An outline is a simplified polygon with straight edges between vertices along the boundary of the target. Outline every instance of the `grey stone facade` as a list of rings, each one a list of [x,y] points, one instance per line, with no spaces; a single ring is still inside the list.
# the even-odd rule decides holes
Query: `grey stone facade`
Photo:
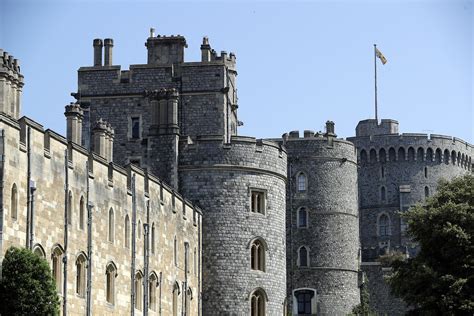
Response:
[[[114,141],[113,158],[118,163],[135,163],[157,175],[176,190],[204,209],[206,221],[202,234],[203,246],[203,277],[207,279],[202,295],[202,310],[204,315],[244,315],[250,313],[251,297],[256,290],[264,293],[266,315],[283,314],[286,292],[285,217],[286,151],[276,143],[237,136],[237,108],[235,54],[222,51],[219,57],[210,47],[208,39],[204,37],[201,49],[201,62],[184,62],[185,39],[181,36],[151,36],[147,39],[148,61],[147,65],[132,65],[129,70],[122,71],[120,66],[112,66],[109,46],[109,64],[104,66],[96,56],[94,66],[79,68],[78,91],[74,95],[84,112],[83,135],[90,135],[91,123],[104,118],[114,129]],[[251,268],[251,244],[258,239],[265,247],[265,262],[263,271]],[[262,215],[251,211],[251,194],[255,190],[265,195],[265,210]],[[90,146],[91,140],[84,136],[83,145]]]

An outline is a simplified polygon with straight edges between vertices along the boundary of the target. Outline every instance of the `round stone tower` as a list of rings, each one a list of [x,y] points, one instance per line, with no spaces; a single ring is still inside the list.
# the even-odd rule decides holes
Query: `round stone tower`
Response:
[[[179,184],[182,194],[204,209],[202,240],[204,247],[202,254],[202,278],[207,282],[203,282],[202,311],[203,315],[250,315],[252,309],[266,315],[283,315],[286,294],[285,195],[287,159],[285,150],[276,143],[248,137],[232,136],[229,143],[225,143],[223,136],[204,136],[193,139],[189,138],[180,140],[179,177]]]
[[[358,276],[359,228],[357,191],[357,166],[355,148],[353,144],[341,139],[336,139],[333,122],[327,122],[327,132],[323,135],[304,130],[304,137],[299,137],[299,131],[294,131],[283,135],[283,141],[288,153],[287,220],[287,257],[288,301],[293,315],[305,314],[332,315],[347,315],[359,301]]]
[[[405,233],[406,226],[398,215],[398,211],[405,211],[416,203],[422,202],[435,192],[440,179],[448,180],[473,171],[474,146],[460,139],[448,136],[408,133],[398,134],[398,122],[394,120],[382,120],[380,123],[373,119],[360,121],[356,129],[356,136],[348,139],[354,143],[358,150],[359,172],[360,220],[361,231],[362,257],[363,261],[375,261],[380,255],[390,251],[399,251],[413,256],[416,252],[416,245],[409,240]]]

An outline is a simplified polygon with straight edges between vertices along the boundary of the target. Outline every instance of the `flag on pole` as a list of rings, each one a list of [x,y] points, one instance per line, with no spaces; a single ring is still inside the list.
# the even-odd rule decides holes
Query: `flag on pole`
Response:
[[[387,60],[383,54],[376,48],[376,55],[381,61],[384,66],[387,62]]]

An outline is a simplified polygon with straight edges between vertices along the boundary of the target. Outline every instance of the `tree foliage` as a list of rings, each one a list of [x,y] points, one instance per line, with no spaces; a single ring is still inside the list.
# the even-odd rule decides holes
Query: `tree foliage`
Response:
[[[427,200],[425,205],[417,205],[401,216],[408,222],[408,234],[420,247],[420,252],[416,257],[405,260],[395,260],[392,265],[394,274],[388,279],[394,294],[402,298],[413,307],[412,314],[445,315],[474,314],[474,245],[473,241],[474,229],[474,176],[468,175],[448,182],[440,182],[437,194]]]
[[[360,303],[357,305],[352,309],[352,313],[348,315],[365,316],[375,316],[376,314],[372,309],[370,305],[370,295],[368,289],[367,290],[368,279],[366,278],[360,288]]]
[[[7,250],[2,265],[2,278],[0,284],[0,315],[56,315],[59,310],[59,300],[53,278],[47,262],[29,250],[12,247]]]

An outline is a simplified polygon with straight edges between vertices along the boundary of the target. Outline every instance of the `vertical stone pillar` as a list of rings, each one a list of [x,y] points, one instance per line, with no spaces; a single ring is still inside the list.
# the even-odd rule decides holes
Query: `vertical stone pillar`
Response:
[[[113,43],[113,39],[109,38],[105,39],[104,40],[104,66],[110,66],[112,65],[113,49],[114,44]]]
[[[66,116],[67,124],[67,129],[66,133],[68,142],[69,140],[77,144],[81,144],[81,134],[82,126],[83,112],[79,104],[71,102],[69,105],[65,106],[65,111],[64,115]]]
[[[167,115],[168,113],[167,125],[168,133],[177,133],[178,125],[178,107],[179,95],[177,90],[175,89],[170,89],[167,93],[168,101],[167,99],[168,108]]]
[[[95,124],[93,128],[93,138],[94,146],[93,151],[97,154],[105,158],[106,158],[106,138],[107,124],[101,119],[99,119]]]
[[[101,39],[95,39],[93,40],[94,54],[94,64],[93,62],[94,67],[97,67],[102,66],[102,51],[103,43]]]
[[[109,129],[109,152],[108,159],[109,161],[113,161],[113,153],[114,135],[114,130],[111,125]]]

